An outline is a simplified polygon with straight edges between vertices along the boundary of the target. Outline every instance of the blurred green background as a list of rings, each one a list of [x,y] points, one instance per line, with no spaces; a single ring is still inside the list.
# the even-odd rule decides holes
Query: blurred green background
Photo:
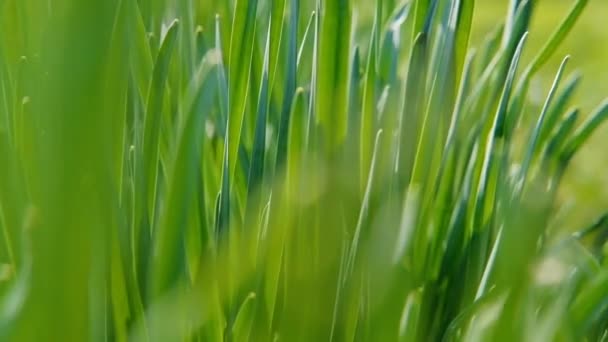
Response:
[[[532,106],[528,108],[528,115],[524,119],[535,120],[545,99],[562,59],[567,55],[571,55],[571,60],[566,70],[567,77],[574,73],[581,73],[582,79],[570,105],[579,105],[584,118],[608,95],[608,32],[606,21],[608,14],[608,0],[590,0],[581,17],[558,50],[536,76],[531,85],[529,99]],[[608,164],[608,154],[603,150],[608,133],[608,126],[602,126],[577,155],[569,167],[561,185],[561,202],[556,219],[561,220],[555,226],[569,230],[589,224],[608,211]],[[533,0],[536,6],[528,40],[523,56],[524,65],[528,63],[547,40],[555,29],[563,20],[574,3],[570,0]],[[487,36],[493,32],[504,22],[510,0],[478,0],[475,4],[473,30],[469,47],[479,47]],[[364,26],[372,26],[373,1],[358,0],[359,16]]]
[[[608,0],[590,0],[585,11],[564,43],[546,66],[541,70],[531,88],[529,95],[532,103],[542,107],[541,101],[545,98],[560,63],[565,55],[570,55],[572,59],[567,72],[572,73],[577,71],[582,74],[583,78],[572,104],[579,104],[585,116],[608,95],[608,32],[606,20],[608,13]],[[608,135],[608,126],[603,126],[581,150],[570,165],[561,188],[562,210],[558,213],[564,221],[565,226],[574,228],[589,223],[608,210],[608,155],[606,151],[606,139]],[[537,1],[528,44],[524,56],[526,61],[531,60],[533,53],[542,46],[556,26],[561,22],[572,5],[572,1],[556,0]],[[509,0],[481,0],[476,3],[475,17],[472,44],[478,46],[486,35],[502,22]],[[532,115],[538,115],[535,110]]]

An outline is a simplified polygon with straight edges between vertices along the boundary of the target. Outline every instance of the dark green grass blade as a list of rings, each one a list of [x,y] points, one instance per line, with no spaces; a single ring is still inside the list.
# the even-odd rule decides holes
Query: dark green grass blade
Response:
[[[266,46],[264,56],[264,61],[259,99],[257,109],[255,132],[249,175],[247,185],[247,189],[249,197],[253,194],[262,178],[264,172],[266,143],[266,134],[267,118],[269,107],[268,83],[269,81],[269,66],[270,30],[267,35]]]
[[[566,57],[560,66],[557,73],[540,115],[530,137],[528,148],[526,151],[520,172],[520,182],[525,183],[530,168],[537,150],[537,145],[539,145],[539,137],[545,124],[545,120],[552,120],[551,118],[547,118],[547,114],[551,105],[560,82],[566,65],[570,57]]]
[[[580,113],[579,109],[575,109],[570,110],[570,111],[563,120],[557,128],[556,131],[548,141],[545,151],[545,158],[558,158],[558,155],[569,136],[574,129]]]
[[[286,59],[284,61],[285,76],[283,88],[283,101],[281,109],[280,121],[278,128],[278,144],[276,162],[277,166],[282,165],[286,157],[289,123],[290,118],[289,115],[291,110],[293,98],[295,95],[297,76],[297,52],[298,46],[297,41],[299,17],[299,0],[290,0],[290,15],[287,21],[288,23],[286,35],[287,51]]]
[[[561,153],[561,159],[562,163],[567,163],[574,155],[581,146],[589,139],[591,135],[608,117],[608,100],[605,100],[590,116],[566,143]]]

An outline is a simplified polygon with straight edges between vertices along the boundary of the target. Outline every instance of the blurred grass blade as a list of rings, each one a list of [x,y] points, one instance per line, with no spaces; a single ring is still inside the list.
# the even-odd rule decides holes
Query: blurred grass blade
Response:
[[[329,151],[336,153],[338,146],[345,140],[347,129],[347,115],[348,101],[347,96],[348,92],[349,66],[347,62],[351,55],[349,43],[349,38],[351,34],[351,5],[349,0],[337,0],[333,1],[322,2],[323,6],[320,18],[319,57],[322,62],[317,65],[317,91],[315,95],[317,97],[316,106],[317,121],[321,126],[325,143],[330,147]]]
[[[266,134],[267,118],[269,107],[268,85],[269,79],[269,64],[270,30],[267,35],[261,84],[257,110],[254,141],[250,167],[247,185],[248,194],[251,195],[261,179],[264,171],[266,143]]]
[[[162,112],[165,96],[165,89],[169,71],[169,66],[174,47],[177,38],[178,20],[172,21],[172,23],[162,44],[154,68],[153,75],[148,93],[145,118],[144,123],[144,131],[142,155],[143,160],[142,169],[144,175],[145,182],[140,190],[148,209],[146,210],[150,222],[154,222],[157,192],[158,173],[159,163],[159,152]]]
[[[577,0],[562,23],[558,27],[556,30],[534,58],[529,67],[529,71],[525,73],[532,75],[536,73],[547,61],[553,54],[561,44],[571,30],[585,8],[589,0]]]
[[[250,337],[251,324],[253,324],[255,307],[256,305],[256,297],[255,293],[250,293],[245,299],[241,305],[236,317],[234,323],[232,327],[232,339],[235,341],[248,341]]]
[[[168,179],[169,185],[167,196],[168,200],[160,216],[160,223],[154,236],[152,258],[150,265],[151,299],[156,299],[170,289],[183,274],[185,267],[180,264],[183,260],[181,244],[184,237],[182,229],[186,222],[188,206],[182,205],[191,201],[195,193],[194,188],[188,184],[197,178],[200,167],[203,137],[202,130],[204,128],[205,114],[201,109],[210,107],[215,100],[218,89],[218,67],[221,56],[216,50],[210,50],[201,63],[187,95],[186,104],[186,117],[179,138],[177,153]]]
[[[591,135],[608,117],[608,100],[605,100],[589,117],[574,134],[566,143],[561,153],[561,159],[563,163],[567,163]]]

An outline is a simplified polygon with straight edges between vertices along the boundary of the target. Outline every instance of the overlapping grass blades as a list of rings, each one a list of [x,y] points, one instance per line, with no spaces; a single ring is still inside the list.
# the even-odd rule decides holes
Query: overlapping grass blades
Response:
[[[588,2],[578,0],[527,68],[520,66],[535,1],[511,1],[506,21],[477,50],[469,47],[475,0],[375,0],[373,13],[360,13],[361,3],[349,0],[165,1],[116,0],[93,3],[51,0],[44,7],[33,0],[4,0],[0,6],[0,44],[0,340],[115,341],[316,341],[599,340],[608,335],[607,270],[602,252],[605,219],[573,236],[550,235],[560,179],[577,151],[608,116],[606,101],[581,124],[576,123],[584,113],[568,105],[580,79],[577,74],[562,85],[566,58],[539,114],[526,102],[530,80],[555,53]],[[373,22],[370,32],[361,29],[364,19]],[[20,44],[10,44],[14,36],[25,37]]]

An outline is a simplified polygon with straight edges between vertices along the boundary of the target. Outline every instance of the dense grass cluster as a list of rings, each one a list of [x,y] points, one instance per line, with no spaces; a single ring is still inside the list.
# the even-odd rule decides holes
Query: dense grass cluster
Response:
[[[588,115],[569,105],[580,78],[567,78],[565,57],[539,113],[526,104],[530,81],[554,53],[588,2],[579,0],[528,65],[519,65],[535,1],[511,0],[506,19],[477,49],[468,47],[475,0],[376,0],[374,13],[359,12],[360,2],[348,0],[103,0],[0,0],[0,341],[14,341],[602,341],[608,338],[608,271],[604,253],[605,218],[571,235],[555,234],[556,192],[567,164],[608,114],[608,101]],[[360,24],[373,16],[372,27]]]

